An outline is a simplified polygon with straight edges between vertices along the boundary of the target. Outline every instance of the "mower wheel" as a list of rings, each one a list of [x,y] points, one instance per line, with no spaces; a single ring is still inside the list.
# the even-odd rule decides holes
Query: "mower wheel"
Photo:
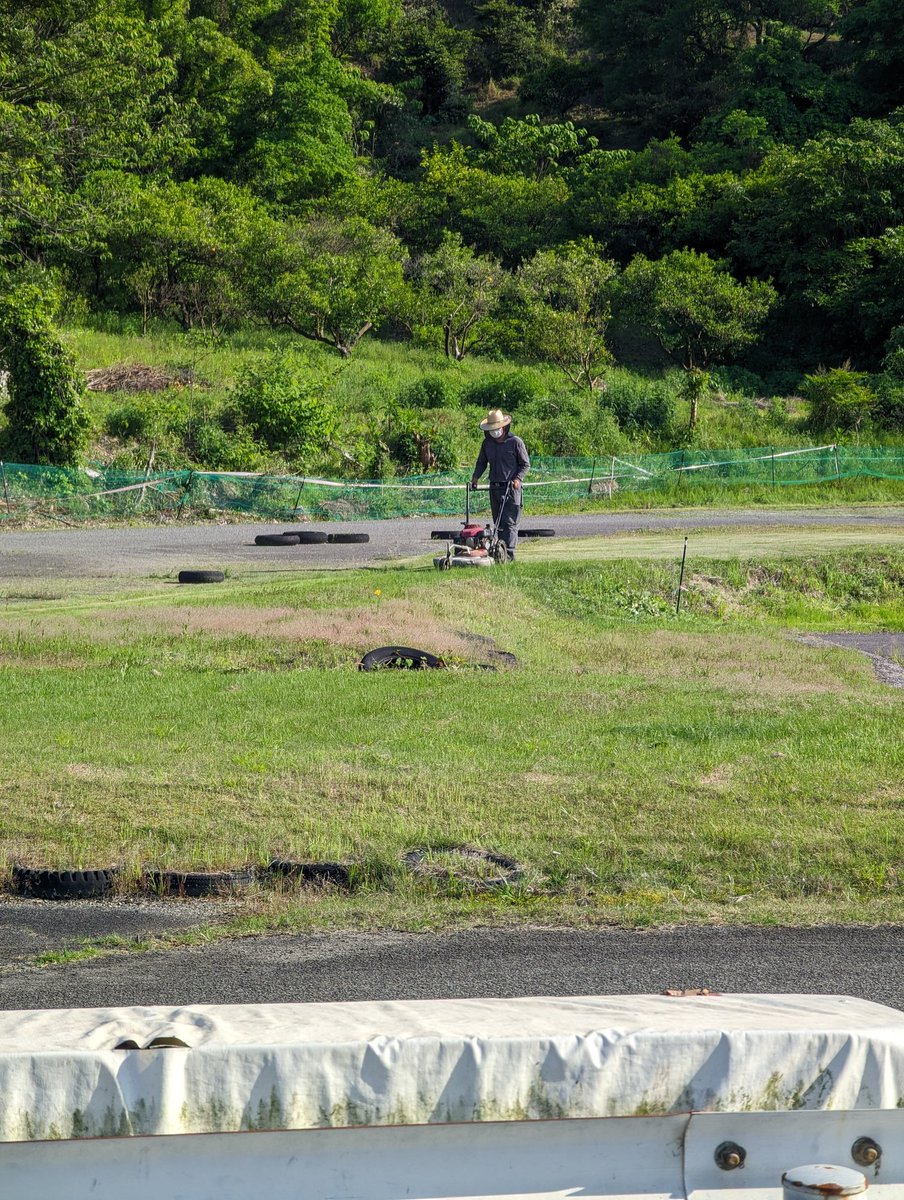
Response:
[[[368,534],[358,533],[338,533],[334,534],[328,534],[327,539],[330,544],[351,544],[368,543],[370,539]]]
[[[526,538],[548,538],[556,536],[556,531],[553,529],[544,529],[527,529],[519,530],[519,536]]]
[[[302,531],[287,531],[287,536],[291,536],[297,539],[298,543],[302,545],[318,545],[327,543],[328,534],[322,531],[315,531],[304,530]]]
[[[255,545],[260,546],[291,546],[299,544],[299,538],[297,534],[263,534],[255,537]]]
[[[433,669],[442,668],[446,665],[442,659],[428,652],[408,647],[389,646],[376,649],[365,654],[359,663],[360,670],[369,671],[385,669]]]

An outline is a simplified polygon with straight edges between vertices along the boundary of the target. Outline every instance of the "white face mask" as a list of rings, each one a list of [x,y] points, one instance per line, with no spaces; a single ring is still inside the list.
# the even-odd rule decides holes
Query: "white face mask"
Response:
[[[496,438],[500,438],[503,433],[503,429],[496,429],[488,431],[491,437]]]

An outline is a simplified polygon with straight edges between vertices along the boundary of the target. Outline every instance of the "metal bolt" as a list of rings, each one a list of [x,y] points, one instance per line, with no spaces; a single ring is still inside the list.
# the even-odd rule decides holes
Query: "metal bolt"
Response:
[[[716,1149],[714,1156],[717,1166],[721,1169],[727,1171],[738,1169],[743,1167],[746,1157],[746,1149],[733,1142],[727,1141],[720,1144]]]
[[[860,1137],[853,1144],[851,1151],[852,1158],[859,1166],[874,1166],[882,1155],[882,1148],[875,1140],[869,1137]]]

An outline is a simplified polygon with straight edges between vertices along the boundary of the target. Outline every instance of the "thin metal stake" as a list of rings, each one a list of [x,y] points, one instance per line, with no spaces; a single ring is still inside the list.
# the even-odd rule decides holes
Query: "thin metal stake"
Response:
[[[588,488],[588,496],[592,496],[592,492],[595,472],[595,462],[596,460],[594,456],[592,463],[591,475]]]
[[[685,535],[681,565],[676,606],[676,616],[680,610],[687,552],[688,541],[688,537]]]
[[[772,482],[772,486],[775,487],[776,485],[775,466],[775,451],[774,446],[771,449],[771,460]]]

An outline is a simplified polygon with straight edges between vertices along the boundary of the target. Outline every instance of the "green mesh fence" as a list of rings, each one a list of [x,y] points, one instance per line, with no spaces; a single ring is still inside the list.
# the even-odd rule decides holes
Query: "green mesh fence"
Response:
[[[239,512],[263,518],[335,520],[374,519],[416,515],[459,515],[464,509],[469,471],[372,481],[335,481],[311,477],[189,471],[142,474],[104,468],[68,469],[4,463],[0,465],[0,517],[30,513],[79,517],[132,516],[162,512],[178,515]],[[728,451],[678,451],[674,453],[576,458],[535,458],[526,485],[526,496],[538,509],[592,496],[605,500],[617,493],[743,485],[767,487],[824,483],[859,477],[904,479],[904,447],[870,448],[829,445],[786,450],[763,448]],[[488,511],[488,494],[482,490],[467,497],[474,515]]]

